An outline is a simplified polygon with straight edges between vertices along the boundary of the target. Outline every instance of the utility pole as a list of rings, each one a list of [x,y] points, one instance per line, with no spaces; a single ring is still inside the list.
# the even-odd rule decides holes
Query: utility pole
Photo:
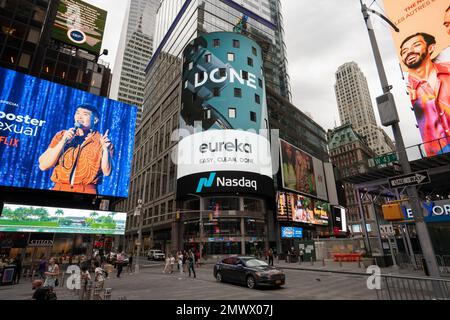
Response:
[[[367,27],[378,72],[385,98],[390,100],[390,104],[389,109],[384,109],[380,115],[384,126],[392,126],[398,156],[404,174],[413,173],[407,156],[403,139],[399,124],[399,119],[393,96],[390,92],[392,88],[388,83],[380,52],[376,39],[374,30],[370,20],[369,12],[373,13],[379,16],[388,23],[398,32],[398,28],[388,19],[380,13],[370,9],[360,0],[363,16]],[[423,210],[420,204],[419,196],[415,186],[411,186],[407,188],[407,192],[414,217],[417,232],[422,249],[423,254],[426,265],[429,272],[429,276],[437,278],[440,277],[439,269],[430,236],[424,220]],[[386,122],[382,120],[389,118]]]

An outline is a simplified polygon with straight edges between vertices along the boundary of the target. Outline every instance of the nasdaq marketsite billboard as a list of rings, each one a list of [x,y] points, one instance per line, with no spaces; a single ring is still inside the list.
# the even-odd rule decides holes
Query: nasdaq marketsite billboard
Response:
[[[79,0],[60,0],[52,31],[52,37],[59,41],[73,45],[92,53],[99,54],[101,49],[103,36],[106,23],[107,15],[106,11]]]
[[[262,60],[262,50],[256,42],[240,34],[223,32],[217,32],[204,35],[192,41],[184,50],[182,103],[180,131],[181,140],[178,145],[178,198],[191,194],[228,193],[246,193],[273,196],[273,179],[270,148],[268,137],[268,118]]]
[[[103,235],[125,235],[126,213],[118,212],[111,212],[49,207],[27,206],[15,204],[5,204],[0,217],[0,232],[27,232],[50,233],[96,234]]]
[[[92,194],[115,197],[127,197],[128,193],[137,108],[75,89],[0,67],[0,186]]]
[[[450,152],[450,20],[450,5],[449,1],[395,0],[384,0],[385,10],[390,20],[399,28],[400,32],[392,32],[397,51],[403,70],[406,74],[407,88],[411,102],[422,138],[427,156],[433,156],[444,153]]]

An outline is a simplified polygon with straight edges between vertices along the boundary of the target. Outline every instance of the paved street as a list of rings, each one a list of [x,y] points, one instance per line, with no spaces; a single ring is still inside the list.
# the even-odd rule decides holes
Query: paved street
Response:
[[[113,277],[107,280],[106,287],[113,288],[112,299],[117,300],[125,298],[129,300],[250,300],[313,300],[317,299],[326,300],[352,299],[363,300],[376,300],[376,293],[367,289],[365,276],[357,275],[330,273],[285,269],[286,275],[286,285],[279,289],[266,288],[253,290],[237,285],[217,283],[212,274],[213,265],[205,265],[197,270],[197,279],[190,278],[185,274],[181,275],[175,271],[172,275],[162,273],[163,266],[155,263],[147,263],[147,267],[143,268],[140,274],[130,274],[124,273],[120,279]],[[25,280],[19,285],[11,287],[0,287],[0,300],[19,300],[30,299],[32,292],[29,280]],[[58,288],[57,292],[59,300],[73,300],[77,298],[75,294],[66,289]]]

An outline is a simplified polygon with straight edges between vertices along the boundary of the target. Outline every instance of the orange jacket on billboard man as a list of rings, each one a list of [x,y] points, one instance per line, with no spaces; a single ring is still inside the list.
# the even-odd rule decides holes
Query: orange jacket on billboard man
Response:
[[[391,0],[385,0],[384,3],[387,14],[401,31],[393,34],[394,39],[398,46],[398,53],[403,65],[403,69],[407,74],[407,88],[420,131],[427,156],[432,156],[443,153],[450,152],[450,8],[448,1]]]
[[[42,171],[48,170],[54,167],[54,169],[51,179],[55,184],[52,190],[61,191],[93,194],[97,194],[97,186],[100,181],[102,176],[110,176],[112,169],[113,146],[108,137],[108,129],[103,135],[94,129],[99,122],[100,116],[96,107],[88,104],[83,104],[78,107],[75,113],[74,119],[75,123],[74,127],[57,133],[53,138],[47,150],[43,153],[39,159],[39,166]]]

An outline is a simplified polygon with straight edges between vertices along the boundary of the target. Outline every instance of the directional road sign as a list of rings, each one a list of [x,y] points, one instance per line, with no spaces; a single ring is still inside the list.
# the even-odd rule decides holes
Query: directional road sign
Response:
[[[431,179],[429,175],[428,171],[419,171],[421,172],[417,172],[405,175],[399,176],[389,179],[389,183],[391,188],[400,188],[409,186],[413,186],[431,183]]]

